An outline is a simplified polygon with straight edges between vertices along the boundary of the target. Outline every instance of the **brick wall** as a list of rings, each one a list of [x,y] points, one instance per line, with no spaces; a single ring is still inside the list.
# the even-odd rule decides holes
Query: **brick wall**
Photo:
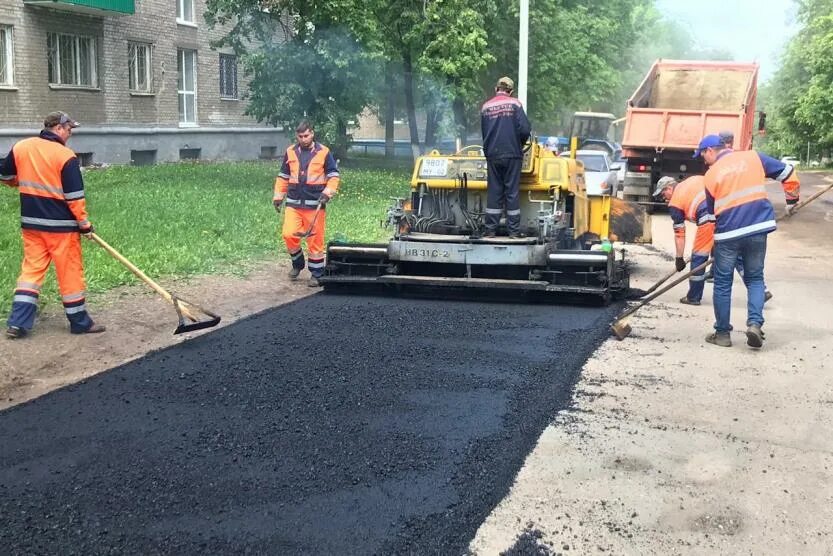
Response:
[[[136,0],[136,14],[123,16],[110,15],[96,16],[23,4],[23,0],[0,0],[0,24],[13,24],[15,44],[15,90],[0,90],[0,128],[37,128],[44,115],[52,110],[63,109],[84,124],[98,126],[178,127],[177,64],[177,48],[185,48],[197,50],[197,122],[200,127],[257,126],[257,122],[244,115],[246,100],[221,100],[219,92],[219,52],[210,49],[210,41],[221,38],[223,29],[210,31],[202,18],[205,7],[205,0],[194,0],[196,26],[177,25],[176,20],[176,2],[171,0]],[[47,36],[48,32],[61,32],[95,37],[97,42],[98,90],[50,87],[47,74]],[[153,95],[131,95],[128,85],[128,41],[152,44]],[[243,95],[246,87],[241,68],[238,85],[239,95]]]

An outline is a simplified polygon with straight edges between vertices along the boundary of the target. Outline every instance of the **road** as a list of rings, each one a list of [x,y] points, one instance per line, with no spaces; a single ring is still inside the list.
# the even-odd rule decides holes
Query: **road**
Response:
[[[484,518],[507,492],[524,459],[557,412],[567,406],[582,365],[606,335],[613,308],[447,302],[317,294],[265,312],[174,347],[160,351],[0,413],[0,543],[7,554],[71,554],[336,553],[340,554],[407,553],[462,554]]]

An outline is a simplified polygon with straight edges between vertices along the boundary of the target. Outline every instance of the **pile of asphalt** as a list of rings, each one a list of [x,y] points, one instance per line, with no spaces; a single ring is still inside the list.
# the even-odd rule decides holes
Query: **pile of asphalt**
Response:
[[[608,334],[607,324],[616,308],[504,304],[319,295],[262,313],[0,413],[0,545],[4,554],[386,553],[462,554],[484,519],[505,494],[541,432],[559,410],[567,406],[584,360]]]

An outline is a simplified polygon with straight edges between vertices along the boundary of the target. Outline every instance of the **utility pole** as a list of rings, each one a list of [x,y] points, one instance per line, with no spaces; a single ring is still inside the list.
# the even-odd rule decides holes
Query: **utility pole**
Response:
[[[525,110],[528,110],[527,103],[528,45],[529,13],[529,0],[520,0],[520,18],[519,41],[519,61],[518,66],[519,70],[518,79],[518,98],[522,104]]]

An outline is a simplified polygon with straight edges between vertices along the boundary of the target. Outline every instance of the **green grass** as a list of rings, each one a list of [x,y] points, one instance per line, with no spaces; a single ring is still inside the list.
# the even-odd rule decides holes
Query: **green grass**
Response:
[[[280,234],[280,222],[271,203],[273,183],[278,170],[277,163],[188,163],[140,167],[115,167],[87,172],[85,176],[88,209],[97,233],[152,278],[189,276],[197,274],[238,272],[250,262],[266,258],[284,258],[285,250]],[[379,226],[391,196],[407,195],[409,168],[375,169],[359,161],[342,169],[342,182],[339,194],[328,209],[327,235],[329,240],[337,235],[351,241],[377,241],[390,234]],[[22,255],[19,227],[19,203],[16,191],[3,187],[0,191],[0,315],[8,310]],[[83,241],[87,291],[98,292],[137,281],[130,272],[92,242]],[[41,298],[46,303],[58,302],[54,273],[49,272]]]

